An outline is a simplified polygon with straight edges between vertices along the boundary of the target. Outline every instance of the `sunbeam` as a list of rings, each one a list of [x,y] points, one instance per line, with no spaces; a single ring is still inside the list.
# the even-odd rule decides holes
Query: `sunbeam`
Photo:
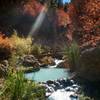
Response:
[[[48,10],[47,4],[45,4],[41,11],[34,24],[33,24],[28,36],[31,36],[37,33],[34,33],[39,29],[42,24],[43,21],[45,17]]]

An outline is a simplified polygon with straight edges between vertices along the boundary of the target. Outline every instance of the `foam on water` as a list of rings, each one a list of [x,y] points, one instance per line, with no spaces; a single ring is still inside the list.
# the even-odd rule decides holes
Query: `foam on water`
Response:
[[[49,96],[48,100],[49,100],[78,100],[74,98],[72,99],[70,97],[70,95],[74,95],[74,92],[70,91],[71,92],[66,92],[63,88],[63,90],[58,89],[60,90],[58,90],[51,94],[51,96]]]
[[[56,66],[62,62],[64,61],[62,60],[55,59],[55,65],[51,66],[48,65],[49,68],[53,68],[58,67]]]

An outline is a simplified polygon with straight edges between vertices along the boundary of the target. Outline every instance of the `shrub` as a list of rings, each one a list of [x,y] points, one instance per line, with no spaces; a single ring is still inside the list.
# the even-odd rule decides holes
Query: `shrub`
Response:
[[[32,40],[31,37],[26,38],[22,37],[20,37],[18,36],[16,31],[14,31],[14,33],[11,38],[10,38],[13,43],[13,44],[15,47],[15,54],[19,56],[20,56],[31,53]]]
[[[19,72],[13,71],[15,72],[10,72],[6,80],[5,81],[4,85],[0,92],[0,99],[3,100],[38,100],[36,99],[41,100],[45,100],[44,94],[45,94],[44,88],[42,87],[41,87],[34,82],[26,80],[24,77],[23,71],[22,73],[21,71]]]
[[[33,44],[32,47],[32,54],[36,56],[37,57],[39,57],[44,51],[44,50],[41,45],[37,44]]]
[[[65,55],[68,60],[69,64],[71,68],[71,70],[74,70],[79,64],[80,55],[79,48],[76,42],[75,41],[73,42],[72,43],[69,47],[65,48]]]
[[[13,46],[12,43],[8,37],[4,37],[6,36],[1,34],[3,33],[0,33],[0,60],[8,59],[10,57],[13,50]]]

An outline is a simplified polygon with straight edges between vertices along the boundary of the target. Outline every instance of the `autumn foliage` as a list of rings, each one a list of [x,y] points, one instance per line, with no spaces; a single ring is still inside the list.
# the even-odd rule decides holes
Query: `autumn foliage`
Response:
[[[73,29],[73,34],[78,35],[79,35],[78,40],[79,38],[79,43],[81,47],[93,47],[98,45],[99,43],[100,45],[100,1],[98,0],[73,0],[72,4],[74,7],[74,12],[71,6],[69,6],[69,15],[74,17],[71,17],[72,23],[74,23],[74,25],[73,25],[75,29]],[[74,13],[75,12],[77,13]]]
[[[42,5],[38,2],[35,0],[28,0],[27,3],[26,2],[23,6],[23,13],[25,13],[29,14],[34,17],[35,16],[39,14],[43,6],[44,5]]]
[[[83,29],[86,33],[91,33],[98,34],[99,31],[100,33],[100,26],[99,28],[100,24],[100,1],[98,0],[84,0],[83,4],[80,11],[80,17],[79,15],[80,21],[80,23]]]
[[[6,35],[2,35],[0,32],[0,60],[7,59],[10,57],[13,50],[13,46],[10,40],[8,40],[10,39],[4,36]]]

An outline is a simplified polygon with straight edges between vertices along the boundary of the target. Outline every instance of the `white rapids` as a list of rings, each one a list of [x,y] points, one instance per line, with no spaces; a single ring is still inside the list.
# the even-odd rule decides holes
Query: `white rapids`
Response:
[[[75,98],[71,98],[70,95],[74,95],[76,93],[71,91],[67,92],[63,89],[60,90],[60,89],[56,91],[51,94],[48,98],[48,100],[79,100]]]
[[[48,65],[49,68],[56,68],[59,63],[60,65],[60,63],[65,61],[63,60],[61,60],[55,59],[55,65],[52,66]]]

